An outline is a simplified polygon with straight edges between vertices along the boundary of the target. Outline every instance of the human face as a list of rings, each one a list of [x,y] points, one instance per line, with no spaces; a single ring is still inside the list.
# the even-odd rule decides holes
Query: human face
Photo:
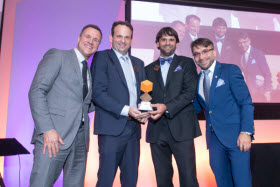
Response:
[[[78,38],[78,43],[77,48],[84,57],[87,60],[90,56],[96,52],[98,48],[101,41],[101,33],[97,30],[93,28],[89,27],[88,26]]]
[[[186,28],[189,33],[194,36],[198,36],[197,35],[200,29],[200,21],[194,18],[191,18],[189,22],[190,23],[186,23]]]
[[[126,55],[128,51],[131,46],[132,42],[132,32],[129,27],[128,27],[124,25],[117,25],[114,29],[114,36],[110,35],[110,42],[112,43],[112,47],[117,51],[123,55]]]
[[[184,39],[185,33],[185,26],[182,24],[179,23],[175,25],[174,29],[177,33],[180,41],[182,41],[183,37]]]
[[[238,45],[240,49],[244,52],[246,52],[247,51],[249,47],[251,42],[249,38],[244,39],[242,38],[241,37],[238,41]]]
[[[177,47],[178,43],[176,43],[176,38],[173,36],[163,35],[159,40],[157,43],[157,47],[158,47],[160,51],[160,55],[165,58],[166,58],[172,55],[175,51]]]
[[[194,46],[193,48],[194,60],[199,67],[203,70],[207,70],[214,62],[216,57],[216,53],[215,49],[214,49],[210,46],[206,47],[202,46]]]
[[[216,36],[220,38],[224,37],[227,31],[227,27],[223,26],[217,26],[213,27],[213,29],[215,33]]]

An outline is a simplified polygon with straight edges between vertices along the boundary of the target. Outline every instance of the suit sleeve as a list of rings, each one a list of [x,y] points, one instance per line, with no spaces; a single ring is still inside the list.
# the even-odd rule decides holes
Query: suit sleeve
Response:
[[[108,72],[108,67],[107,69],[109,58],[103,53],[97,52],[94,56],[91,66],[92,80],[93,85],[92,88],[92,95],[94,103],[104,110],[111,113],[116,117],[119,118],[122,110],[125,105],[120,103],[113,97],[108,92],[109,83],[108,78],[108,74],[111,72]]]
[[[184,77],[181,93],[176,97],[166,103],[165,104],[169,113],[169,115],[167,115],[167,117],[172,118],[178,114],[181,110],[187,106],[192,103],[194,98],[197,86],[198,74],[197,76],[196,66],[195,66],[193,61],[188,61],[185,63],[189,63],[187,67],[184,70]]]
[[[240,113],[241,119],[240,118],[241,127],[241,131],[239,132],[249,132],[253,134],[254,132],[253,128],[254,124],[254,118],[253,120],[254,114],[254,106],[247,86],[245,82],[242,74],[241,71],[238,66],[234,65],[233,65],[231,69],[230,78],[229,76],[230,83],[230,87],[234,96],[236,99],[236,101],[240,108]]]
[[[198,97],[196,93],[194,100],[193,105],[196,113],[199,114],[201,112],[202,108],[199,102],[197,97]]]
[[[37,134],[41,134],[50,130],[55,129],[48,109],[47,95],[58,75],[61,67],[62,58],[62,54],[60,54],[56,49],[51,49],[45,54],[43,58],[40,62],[38,66],[37,70],[32,82],[29,92],[29,102],[31,110],[32,115],[35,123],[35,127]]]

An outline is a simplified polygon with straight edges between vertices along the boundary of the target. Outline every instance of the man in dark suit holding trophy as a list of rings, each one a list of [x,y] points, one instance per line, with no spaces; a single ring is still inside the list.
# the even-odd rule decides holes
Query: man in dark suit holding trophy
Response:
[[[153,83],[153,88],[151,94],[152,99],[151,101],[154,111],[150,112],[151,116],[147,129],[146,137],[151,147],[151,152],[156,174],[157,186],[173,186],[172,181],[173,172],[172,163],[172,155],[174,156],[179,170],[180,186],[198,186],[196,174],[195,156],[195,152],[193,139],[201,135],[199,124],[192,103],[195,95],[197,83],[197,76],[196,67],[192,59],[174,54],[176,48],[179,42],[179,39],[176,31],[170,27],[166,27],[157,32],[156,41],[157,46],[160,51],[160,58],[146,67],[146,78]]]

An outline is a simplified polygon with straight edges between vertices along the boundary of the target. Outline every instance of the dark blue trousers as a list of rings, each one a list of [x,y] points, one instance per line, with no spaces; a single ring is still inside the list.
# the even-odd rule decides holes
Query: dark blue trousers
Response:
[[[102,135],[98,135],[99,155],[99,161],[98,180],[96,186],[99,187],[112,187],[116,173],[119,166],[120,168],[120,179],[122,187],[136,187],[138,175],[138,171],[140,152],[140,143],[141,129],[138,123],[132,121],[128,121],[123,132],[118,136]]]
[[[241,152],[238,146],[232,148],[228,148],[223,145],[218,139],[213,130],[211,130],[210,135],[209,149],[210,165],[215,176],[216,182],[218,187],[252,187],[251,173],[250,168],[250,150],[246,152]]]

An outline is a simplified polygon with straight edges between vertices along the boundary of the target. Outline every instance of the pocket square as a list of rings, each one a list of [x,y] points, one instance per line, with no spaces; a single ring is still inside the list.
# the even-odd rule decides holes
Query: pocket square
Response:
[[[180,66],[181,65],[177,66],[177,68],[173,71],[176,72],[180,70],[182,70],[182,67]]]
[[[225,84],[225,83],[223,79],[219,79],[217,83],[216,88],[221,86]]]

